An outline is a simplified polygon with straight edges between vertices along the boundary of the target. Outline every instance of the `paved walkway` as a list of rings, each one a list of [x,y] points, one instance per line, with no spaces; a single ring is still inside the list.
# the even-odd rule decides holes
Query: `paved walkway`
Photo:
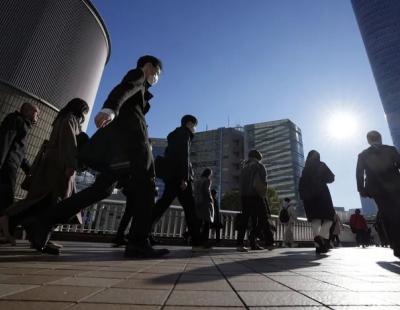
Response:
[[[17,247],[0,246],[0,310],[19,310],[32,309],[43,310],[56,309],[87,310],[178,309],[241,309],[400,309],[400,265],[389,249],[377,248],[337,248],[325,257],[316,257],[312,248],[284,249],[246,253],[237,253],[231,248],[218,248],[209,254],[192,255],[188,247],[170,247],[171,253],[167,258],[160,260],[128,260],[123,258],[123,249],[113,249],[107,244],[81,243],[64,242],[63,256],[57,257],[39,255],[27,248],[27,244],[19,242]]]

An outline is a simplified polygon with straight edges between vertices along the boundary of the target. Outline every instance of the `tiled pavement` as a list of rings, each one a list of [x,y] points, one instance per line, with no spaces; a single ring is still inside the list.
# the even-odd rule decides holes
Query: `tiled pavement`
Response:
[[[237,253],[231,248],[218,248],[208,254],[192,255],[189,248],[170,246],[171,254],[162,260],[128,260],[123,258],[123,250],[111,248],[108,244],[80,243],[64,242],[63,256],[57,257],[38,255],[27,247],[26,243],[21,242],[15,247],[0,246],[0,310],[23,310],[30,309],[45,310],[62,309],[81,310],[182,309],[264,309],[396,309],[400,309],[400,264],[387,248],[343,248],[335,249],[325,257],[317,257],[311,248],[283,249],[245,253]]]

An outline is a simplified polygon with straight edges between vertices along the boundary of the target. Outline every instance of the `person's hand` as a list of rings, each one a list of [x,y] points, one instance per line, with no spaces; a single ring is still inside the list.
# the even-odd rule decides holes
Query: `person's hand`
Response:
[[[112,119],[110,115],[106,113],[102,112],[100,112],[96,115],[95,119],[95,123],[98,129],[104,127],[110,123]]]
[[[183,180],[180,185],[180,189],[183,191],[187,188],[187,184],[188,185],[186,181]]]

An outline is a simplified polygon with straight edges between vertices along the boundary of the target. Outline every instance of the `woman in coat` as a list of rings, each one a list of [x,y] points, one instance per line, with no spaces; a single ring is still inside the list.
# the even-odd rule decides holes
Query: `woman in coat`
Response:
[[[300,196],[303,201],[307,219],[311,222],[314,235],[314,239],[316,246],[316,253],[326,253],[329,249],[329,231],[332,224],[335,213],[331,196],[327,184],[334,182],[334,175],[325,163],[320,161],[320,155],[317,151],[313,150],[308,153],[308,154],[299,184],[299,190]]]
[[[53,203],[67,198],[71,196],[75,190],[75,174],[78,167],[77,157],[78,149],[78,142],[81,132],[81,125],[85,120],[85,116],[89,110],[88,104],[83,99],[75,98],[70,101],[58,114],[52,124],[53,128],[48,141],[45,141],[34,162],[29,179],[26,183],[27,197],[22,201],[15,204],[6,210],[6,217],[1,219],[2,227],[7,229],[9,216],[14,216],[23,217],[33,212],[41,212],[30,208],[38,201],[46,197]]]
[[[211,185],[212,171],[210,168],[206,168],[202,173],[200,179],[195,182],[195,201],[196,215],[201,224],[201,238],[205,246],[206,244],[207,246],[211,222],[212,224],[214,220],[214,210],[213,199],[211,193]]]

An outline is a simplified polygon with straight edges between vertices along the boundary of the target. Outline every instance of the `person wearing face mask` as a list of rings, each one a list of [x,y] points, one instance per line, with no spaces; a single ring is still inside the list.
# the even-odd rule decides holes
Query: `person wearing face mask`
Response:
[[[400,160],[400,155],[396,148],[392,146],[382,144],[382,139],[381,134],[377,131],[370,131],[367,135],[367,141],[370,146],[359,154],[357,164],[356,172],[357,186],[360,196],[373,198],[377,205],[379,212],[379,217],[386,231],[390,246],[393,250],[394,256],[400,258]]]
[[[162,196],[157,202],[153,210],[152,221],[154,225],[169,207],[175,198],[178,198],[185,212],[185,219],[192,242],[192,251],[198,251],[207,250],[202,243],[200,236],[200,223],[197,218],[195,211],[195,202],[193,192],[193,186],[194,174],[190,158],[190,147],[196,130],[197,120],[193,115],[184,115],[181,120],[181,126],[169,133],[167,137],[168,145],[165,151],[163,163],[163,175],[157,175],[165,181],[165,188]]]
[[[41,252],[46,244],[52,227],[56,224],[65,222],[79,211],[109,196],[117,184],[119,180],[126,179],[130,180],[124,186],[127,198],[126,206],[131,212],[133,219],[129,235],[129,240],[125,250],[125,256],[146,258],[163,256],[169,251],[165,249],[155,249],[149,244],[147,237],[151,229],[151,210],[154,204],[155,186],[155,175],[145,115],[150,109],[149,101],[152,97],[148,89],[156,83],[162,69],[162,62],[154,56],[147,55],[138,59],[137,68],[129,71],[118,85],[111,92],[105,102],[102,109],[95,118],[96,125],[100,128],[88,142],[79,154],[80,160],[89,167],[100,172],[94,184],[58,204],[47,209],[42,216],[25,221],[23,225],[31,237],[34,247]]]

